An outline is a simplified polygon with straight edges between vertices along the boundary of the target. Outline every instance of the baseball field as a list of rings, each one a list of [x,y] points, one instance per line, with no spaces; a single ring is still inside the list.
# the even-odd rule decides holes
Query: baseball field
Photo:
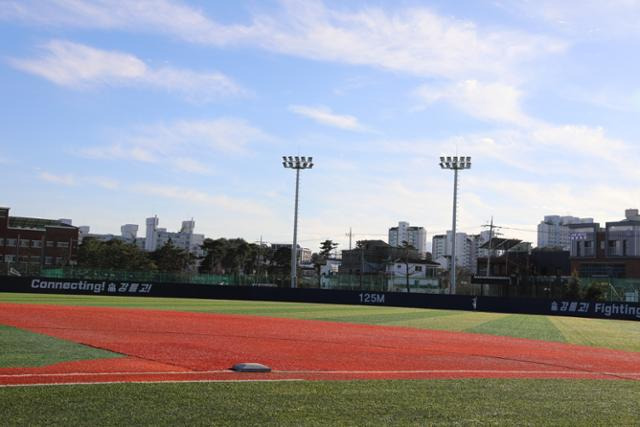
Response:
[[[102,425],[140,424],[289,425],[485,424],[524,425],[637,425],[640,421],[640,322],[559,317],[383,307],[189,299],[16,294],[0,293],[0,410],[7,425],[81,424]],[[267,373],[233,372],[229,367],[242,362],[257,362],[273,369]]]

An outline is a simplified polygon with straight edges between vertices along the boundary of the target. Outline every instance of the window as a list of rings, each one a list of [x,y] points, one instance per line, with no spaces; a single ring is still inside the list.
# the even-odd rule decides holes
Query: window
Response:
[[[52,265],[54,262],[54,257],[48,256],[46,257],[45,258],[45,264],[48,265]]]
[[[6,239],[6,246],[8,246],[15,247],[17,243],[17,240],[15,239]]]
[[[32,240],[31,242],[31,246],[35,248],[41,248],[42,246],[42,241],[40,240]]]
[[[24,247],[25,248],[30,247],[30,240],[26,239],[20,239],[20,247]]]
[[[8,263],[11,262],[15,262],[15,255],[5,255],[4,257],[4,261]]]
[[[64,262],[64,257],[56,257],[56,264],[58,265],[62,265]]]
[[[54,247],[54,241],[46,241],[46,246],[49,247]]]
[[[60,248],[67,248],[69,247],[69,243],[67,242],[57,242],[57,247]]]
[[[0,246],[4,246],[4,238],[0,238]]]

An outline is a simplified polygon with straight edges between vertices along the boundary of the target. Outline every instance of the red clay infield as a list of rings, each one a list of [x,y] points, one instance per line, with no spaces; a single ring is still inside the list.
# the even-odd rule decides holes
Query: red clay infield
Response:
[[[0,324],[11,326],[123,354],[122,358],[70,362],[35,368],[0,368],[0,385],[116,382],[286,380],[485,378],[640,379],[640,353],[620,351],[523,339],[474,334],[404,328],[233,315],[129,309],[41,305],[0,304]],[[257,362],[270,366],[274,371],[266,374],[232,372],[229,368],[239,362]]]

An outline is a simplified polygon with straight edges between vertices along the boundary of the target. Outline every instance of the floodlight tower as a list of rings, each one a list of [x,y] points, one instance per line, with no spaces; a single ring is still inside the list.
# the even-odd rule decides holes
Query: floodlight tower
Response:
[[[469,169],[471,168],[471,157],[465,156],[444,156],[440,158],[440,168],[445,169],[454,170],[453,210],[452,231],[452,245],[450,271],[450,294],[456,294],[456,226],[457,190],[458,186],[457,182],[458,176],[458,170]]]
[[[286,168],[296,169],[295,203],[294,216],[293,243],[291,253],[291,288],[295,288],[297,284],[297,228],[298,208],[299,174],[301,169],[311,169],[313,166],[312,157],[286,156],[282,156],[282,163],[285,169]]]

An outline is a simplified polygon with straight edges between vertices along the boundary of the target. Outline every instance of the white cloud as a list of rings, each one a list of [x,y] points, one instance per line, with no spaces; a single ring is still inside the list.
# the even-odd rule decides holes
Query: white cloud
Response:
[[[247,92],[225,75],[217,72],[201,73],[189,70],[166,67],[154,69],[133,55],[117,51],[107,51],[81,44],[60,40],[54,40],[44,45],[44,55],[33,59],[9,59],[10,64],[19,69],[42,77],[58,85],[76,88],[84,88],[98,86],[131,86],[156,88],[179,93],[191,99],[202,101],[209,101],[221,96],[242,95]]]
[[[44,46],[46,54],[37,59],[14,59],[9,62],[17,68],[38,75],[59,85],[70,86],[83,86],[95,84],[121,84],[129,80],[141,79],[148,72],[147,67],[142,61],[131,55],[114,51],[103,51],[85,45],[59,40],[52,40]]]
[[[640,161],[640,152],[631,144],[622,140],[609,137],[602,128],[576,125],[555,125],[536,121],[535,126],[464,134],[453,138],[431,141],[418,140],[412,141],[382,141],[376,144],[383,150],[394,153],[410,153],[424,157],[427,146],[430,152],[434,152],[433,159],[442,154],[450,154],[452,147],[457,147],[460,152],[471,156],[479,162],[490,163],[498,162],[495,167],[509,167],[515,171],[512,173],[522,172],[543,177],[552,175],[562,179],[589,178],[593,180],[609,180],[613,179],[626,180],[637,174],[636,166]]]
[[[85,181],[94,184],[102,188],[110,190],[114,190],[119,188],[120,184],[117,180],[108,177],[100,176],[94,176],[92,177],[88,177],[83,180]]]
[[[73,175],[69,174],[65,174],[59,175],[51,173],[46,171],[42,171],[39,175],[40,179],[52,183],[67,186],[72,186],[76,185],[76,180]]]
[[[211,169],[206,165],[199,161],[191,158],[179,157],[174,160],[174,166],[179,170],[192,173],[199,174],[207,175],[211,173]]]
[[[349,115],[341,115],[333,113],[330,108],[322,106],[311,106],[293,105],[289,107],[290,111],[311,119],[321,124],[346,130],[362,132],[367,130],[359,121],[356,117]]]
[[[594,0],[566,0],[562,1],[548,0],[538,0],[534,2],[524,0],[520,0],[513,3],[505,5],[506,8],[522,14],[528,18],[535,18],[545,21],[555,29],[579,39],[593,39],[602,41],[602,39],[640,36],[640,27],[638,23],[640,19],[640,0],[610,0],[606,1]]]
[[[119,159],[132,160],[149,163],[155,163],[159,161],[158,156],[149,149],[137,146],[133,144],[127,144],[118,143],[108,146],[99,146],[83,148],[78,151],[84,157],[96,159]]]
[[[88,2],[77,0],[72,2],[43,3],[35,1],[24,3],[13,2],[4,6],[3,15],[7,18],[57,25],[117,29],[163,33],[191,42],[220,46],[235,45],[257,46],[270,51],[317,60],[371,66],[418,75],[451,78],[463,78],[510,73],[513,66],[536,57],[565,50],[566,44],[556,39],[519,32],[479,28],[475,23],[442,16],[424,7],[385,10],[373,7],[352,11],[331,10],[319,1],[283,1],[281,11],[270,14],[255,14],[248,25],[224,25],[216,22],[197,9],[165,0],[133,2],[122,0]]]
[[[249,213],[256,216],[263,215],[269,215],[271,212],[268,208],[254,201],[231,197],[223,194],[212,195],[204,192],[188,188],[173,186],[150,184],[138,184],[132,187],[134,191],[142,194],[161,197],[189,202],[190,203],[208,205],[223,209],[227,211],[241,213]]]
[[[105,189],[112,190],[119,188],[120,184],[116,179],[103,176],[77,176],[69,173],[65,174],[56,174],[42,170],[39,174],[39,178],[50,183],[57,184],[69,187],[83,185],[94,185]]]
[[[88,158],[113,160],[118,159],[137,161],[146,163],[167,164],[179,170],[192,173],[207,174],[212,172],[207,164],[215,164],[213,157],[221,153],[243,155],[249,153],[252,145],[273,140],[271,136],[241,119],[231,118],[219,118],[208,120],[181,120],[144,126],[129,130],[110,145],[89,147],[78,150],[81,155]]]
[[[497,82],[491,83],[485,83],[474,80],[465,80],[454,84],[448,84],[443,86],[423,85],[416,90],[416,94],[423,102],[430,104],[439,101],[448,102],[456,108],[471,116],[479,119],[524,125],[531,124],[532,120],[521,111],[521,104],[522,92],[515,87],[507,84]]]

